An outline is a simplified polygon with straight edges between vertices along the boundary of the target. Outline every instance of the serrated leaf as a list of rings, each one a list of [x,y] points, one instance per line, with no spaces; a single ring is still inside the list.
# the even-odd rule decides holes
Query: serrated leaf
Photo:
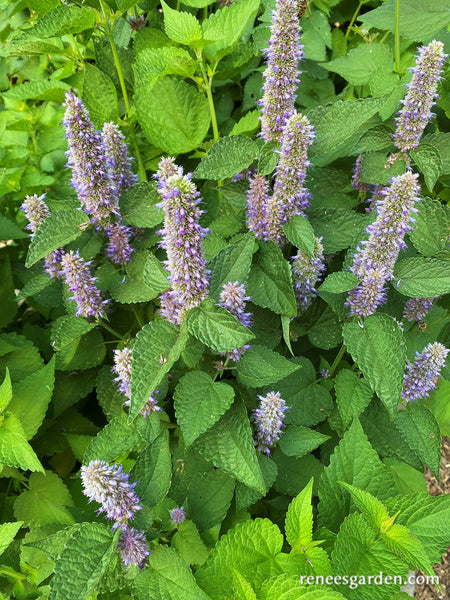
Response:
[[[172,9],[162,0],[161,4],[163,8],[165,31],[169,38],[181,44],[190,45],[202,38],[202,30],[199,22],[194,15],[186,12]]]
[[[51,252],[58,249],[79,237],[82,233],[80,226],[88,221],[87,216],[82,212],[76,209],[70,209],[56,212],[47,217],[38,228],[31,241],[28,252],[26,263],[27,268],[31,266]]]
[[[310,256],[313,256],[315,244],[315,235],[308,218],[298,215],[294,215],[290,220],[283,224],[283,229],[288,239],[294,246],[303,250]]]
[[[335,253],[354,245],[363,238],[365,229],[370,222],[368,217],[350,210],[340,208],[338,209],[318,209],[310,212],[310,220],[317,237],[321,238],[325,253]]]
[[[233,586],[234,600],[257,600],[256,595],[250,583],[246,580],[244,576],[240,574],[237,570],[233,570]]]
[[[319,288],[319,291],[324,292],[328,292],[337,294],[345,292],[350,290],[354,288],[358,285],[360,281],[354,274],[349,271],[342,271],[340,272],[336,272],[329,274]]]
[[[246,281],[250,268],[253,254],[254,242],[254,233],[250,230],[236,242],[223,249],[210,263],[210,269],[212,272],[210,286],[210,297],[216,300],[219,300],[223,284],[236,281],[242,283]]]
[[[416,403],[409,403],[407,412],[400,411],[395,420],[395,425],[409,446],[419,457],[423,463],[427,465],[439,481],[439,468],[441,456],[440,430],[435,418],[431,412],[426,408]]]
[[[389,470],[380,460],[377,454],[368,441],[357,418],[346,433],[332,455],[329,466],[325,467],[319,482],[319,518],[320,524],[334,531],[338,530],[341,523],[350,508],[350,496],[346,493],[342,493],[337,483],[339,481],[344,481],[360,489],[365,490],[382,500],[392,495],[395,491],[394,481]]]
[[[263,145],[258,162],[258,173],[261,175],[270,175],[276,168],[279,156],[276,151],[278,146],[278,144],[274,142],[270,142]]]
[[[379,314],[367,317],[361,327],[355,322],[345,324],[343,328],[344,341],[350,354],[361,370],[368,382],[385,406],[392,418],[396,415],[401,398],[406,357],[405,350],[405,345],[401,328],[396,320],[388,315]]]
[[[86,106],[89,111],[90,117],[97,128],[101,129],[104,123],[111,121],[118,122],[119,120],[117,93],[113,82],[109,76],[94,65],[87,62],[85,64],[83,91],[83,100]],[[97,93],[101,88],[101,94]]]
[[[388,185],[393,177],[403,174],[407,168],[406,160],[399,160],[390,165],[388,161],[388,157],[385,152],[377,152],[369,150],[363,154],[361,162],[361,179],[364,183],[376,185]]]
[[[31,81],[22,83],[20,86],[15,86],[2,93],[3,96],[12,100],[25,100],[29,99],[54,101],[60,103],[64,102],[65,92],[70,91],[70,86],[62,81],[54,80],[50,80],[48,81]]]
[[[166,75],[153,84],[146,83],[136,89],[134,98],[138,120],[146,137],[150,142],[164,151],[173,154],[187,153],[198,147],[203,141],[207,134],[210,124],[210,114],[206,97],[193,86],[184,81]]]
[[[133,351],[133,363],[131,387],[131,395],[130,420],[135,419],[152,393],[156,390],[166,375],[180,356],[188,339],[187,329],[182,325],[180,332],[175,325],[166,321],[154,321],[144,326],[137,335]]]
[[[388,547],[396,554],[405,560],[409,566],[424,572],[429,576],[434,577],[433,565],[429,559],[422,545],[415,535],[413,535],[405,526],[395,523],[385,531],[383,531],[381,537]]]
[[[253,346],[245,352],[239,361],[237,370],[239,378],[244,384],[250,387],[260,387],[274,383],[298,370],[300,366],[294,363],[277,353],[263,346]]]
[[[289,425],[285,430],[278,443],[279,446],[285,455],[299,457],[309,453],[330,438],[330,437],[312,429],[305,427]]]
[[[51,524],[70,525],[74,523],[74,519],[65,507],[68,506],[73,506],[73,500],[67,488],[59,477],[51,471],[44,473],[33,473],[30,477],[28,485],[29,489],[18,496],[15,501],[14,506],[14,513],[17,519],[24,521],[25,525],[29,527],[41,526]]]
[[[11,379],[10,377],[8,368],[7,367],[4,379],[0,387],[0,412],[3,412],[8,405],[11,400],[13,396],[12,391]]]
[[[415,223],[413,229],[409,234],[411,240],[418,251],[426,257],[431,257],[441,250],[445,250],[448,242],[448,233],[450,225],[450,210],[438,201],[430,198],[424,198],[418,205],[419,212],[415,216]]]
[[[375,528],[379,529],[383,528],[383,532],[386,528],[385,523],[389,520],[389,514],[382,502],[381,502],[367,491],[359,489],[345,482],[338,482],[338,484],[345,488],[351,495],[353,500],[358,508],[372,524]]]
[[[293,499],[288,508],[286,516],[285,527],[286,539],[291,546],[294,552],[303,552],[306,547],[312,542],[313,517],[311,501],[313,481],[312,478],[305,488]]]
[[[261,600],[296,600],[301,598],[301,600],[343,600],[344,596],[339,593],[321,585],[320,588],[308,590],[305,586],[301,584],[302,579],[297,576],[293,576],[286,573],[271,578],[265,581],[261,589]],[[318,571],[311,568],[311,573],[308,574],[320,575]],[[320,548],[314,548],[310,550],[320,551],[327,556],[325,552]]]
[[[0,555],[5,551],[12,541],[23,524],[23,521],[20,521],[12,523],[6,523],[0,524]]]
[[[362,44],[351,50],[344,56],[333,60],[323,65],[327,70],[338,73],[349,83],[353,85],[363,85],[368,83],[372,74],[379,68],[387,69],[392,62],[392,53],[391,48],[387,45],[379,43]]]
[[[21,300],[28,297],[32,296],[46,288],[50,284],[51,280],[48,274],[44,273],[38,275],[26,283],[24,287],[21,289],[20,293],[16,296],[16,300]]]
[[[259,149],[256,142],[247,137],[239,135],[235,135],[230,137],[226,137],[219,140],[213,145],[206,155],[200,162],[194,173],[194,177],[201,179],[216,180],[224,179],[236,175],[248,167],[255,159],[258,155]]]
[[[49,600],[79,600],[88,596],[93,592],[106,569],[115,551],[117,535],[113,535],[108,526],[97,523],[82,523],[69,539],[64,549],[55,563],[55,573],[51,583],[51,589]]]
[[[187,520],[177,526],[177,531],[174,535],[171,541],[171,544],[187,564],[200,565],[206,561],[208,554],[208,549],[201,538],[195,523],[189,520]]]
[[[28,442],[23,428],[21,423],[17,416],[11,412],[6,412],[0,418],[0,464],[20,468],[24,470],[38,471],[45,472],[36,454]]]
[[[137,576],[133,584],[133,597],[137,600],[172,600],[179,598],[185,600],[208,600],[208,596],[198,586],[192,573],[188,566],[175,550],[166,546],[158,546],[149,558],[150,568],[143,571]]]
[[[410,151],[411,156],[417,165],[420,171],[424,176],[426,186],[431,192],[438,179],[442,173],[443,166],[439,150],[430,144],[422,143],[415,149]]]
[[[125,267],[126,272],[126,276],[122,277],[117,273],[115,278],[108,287],[112,298],[122,303],[127,304],[138,302],[145,302],[153,299],[158,295],[158,291],[148,286],[144,280],[144,275],[148,258],[150,256],[150,252],[146,250],[140,250],[133,253],[131,260]]]
[[[0,334],[0,373],[3,377],[8,367],[12,383],[19,381],[25,378],[31,373],[40,369],[43,365],[43,360],[38,350],[31,341],[22,336],[12,332],[7,334]]]
[[[27,233],[18,227],[15,222],[8,218],[4,215],[0,215],[0,240],[20,239],[29,237]]]
[[[257,131],[260,125],[260,118],[261,114],[260,110],[256,109],[245,114],[233,127],[230,133],[231,136],[242,135],[247,135],[251,136]]]
[[[233,588],[233,573],[235,569],[240,573],[255,587],[260,586],[263,580],[270,576],[272,567],[275,562],[275,558],[280,551],[283,543],[283,537],[277,526],[268,519],[257,518],[237,525],[225,535],[219,541],[213,549],[207,561],[197,572],[197,581],[212,599],[222,599],[232,594]]]
[[[250,330],[243,325],[227,310],[218,306],[211,300],[204,300],[199,306],[191,309],[188,314],[186,322],[189,333],[210,348],[218,352],[226,352],[241,347],[255,337]]]
[[[61,53],[64,51],[64,46],[61,39],[56,37],[44,39],[38,38],[30,34],[26,34],[16,38],[2,48],[0,50],[0,56],[6,57],[13,56],[35,55]]]
[[[70,344],[75,340],[90,331],[95,327],[95,323],[89,323],[86,319],[65,315],[55,320],[52,326],[51,339],[51,345],[54,347],[55,351],[60,350]]]
[[[25,33],[40,38],[58,37],[70,33],[75,34],[95,26],[98,15],[99,14],[90,8],[74,6],[65,7],[59,6],[50,11],[37,22],[32,29]]]
[[[162,222],[164,216],[163,212],[155,206],[162,201],[154,184],[149,182],[144,182],[135,185],[125,191],[120,198],[120,209],[124,220],[127,224],[139,227],[154,227]]]
[[[145,284],[159,294],[171,288],[168,279],[168,274],[163,267],[160,261],[151,253],[148,253],[143,273],[143,280]]]
[[[285,260],[279,247],[271,241],[267,241],[260,245],[259,251],[255,256],[248,280],[248,285],[247,290],[254,303],[264,308],[270,308],[274,313],[283,314],[289,316],[296,316],[297,312],[297,306],[295,296],[292,285],[292,280],[291,271],[289,263]]]
[[[337,374],[335,384],[336,402],[338,410],[342,420],[343,427],[346,429],[353,419],[361,414],[370,402],[372,398],[373,394],[372,390],[369,385],[365,380],[349,369],[343,369]]]
[[[133,474],[137,483],[136,488],[136,492],[143,501],[145,505],[151,507],[156,505],[164,499],[170,487],[172,470],[168,434],[166,429],[143,451],[139,455],[138,459],[133,469]]]
[[[182,431],[184,440],[187,446],[191,445],[195,440],[218,420],[230,407],[234,399],[234,389],[225,382],[214,382],[208,374],[202,371],[193,371],[185,375],[177,385],[174,395],[174,405],[177,421]]]
[[[410,297],[428,297],[446,294],[450,292],[450,265],[449,261],[423,257],[405,258],[397,263],[394,270],[394,276],[397,281],[396,288],[400,293]]]
[[[265,494],[265,485],[258,462],[254,445],[252,432],[245,407],[241,401],[236,400],[224,415],[210,428],[196,440],[195,447],[206,460],[210,461],[217,467],[221,469],[249,487]]]

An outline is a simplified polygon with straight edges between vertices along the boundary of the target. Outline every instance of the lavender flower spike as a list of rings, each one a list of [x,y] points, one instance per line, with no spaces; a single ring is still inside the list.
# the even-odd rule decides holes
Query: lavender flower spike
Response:
[[[245,312],[245,303],[252,298],[245,295],[245,285],[237,282],[230,282],[223,285],[220,297],[219,305],[227,309],[246,327],[251,327],[251,313]],[[227,353],[228,358],[237,362],[238,362],[243,353],[250,347],[248,344]]]
[[[98,513],[105,512],[108,519],[115,521],[114,528],[120,527],[125,528],[128,520],[133,518],[136,511],[141,510],[140,500],[136,495],[134,491],[135,483],[129,484],[130,475],[124,472],[122,466],[118,464],[110,466],[107,462],[98,460],[93,460],[86,466],[81,466],[81,477],[84,489],[83,493],[88,497],[90,501],[94,500],[102,505]]]
[[[185,512],[183,507],[176,507],[170,511],[170,515],[171,521],[173,525],[179,525],[185,521]]]
[[[357,158],[353,169],[352,186],[361,193],[365,193],[369,191],[369,185],[365,183],[361,180],[361,166],[363,154],[360,154]]]
[[[259,102],[262,114],[261,121],[261,135],[266,142],[273,141],[280,141],[282,131],[287,120],[295,111],[296,90],[299,83],[299,75],[298,64],[303,55],[300,39],[301,29],[298,16],[300,4],[297,0],[277,0],[276,7],[272,15],[271,36],[268,49],[264,51],[267,59],[267,66],[264,74],[263,98]]]
[[[315,242],[314,253],[312,257],[303,250],[298,249],[297,255],[292,258],[292,276],[299,309],[303,311],[307,309],[317,292],[316,286],[319,282],[325,268],[323,249],[321,241],[315,237]]]
[[[369,234],[369,239],[360,243],[356,252],[352,269],[353,273],[362,281],[360,285],[350,292],[348,304],[351,314],[366,316],[375,312],[377,307],[384,301],[384,284],[393,277],[394,266],[400,250],[405,248],[404,237],[405,233],[411,229],[412,213],[417,212],[415,205],[420,188],[417,182],[418,175],[408,170],[402,175],[392,178],[390,186],[380,191],[380,199],[377,204],[377,217],[374,223],[368,226],[366,230]]]
[[[163,315],[170,316],[170,320],[177,324],[181,323],[190,309],[199,304],[207,295],[208,285],[205,256],[202,241],[208,231],[198,223],[202,212],[199,207],[200,202],[199,193],[195,185],[191,180],[192,174],[184,175],[182,167],[177,167],[172,159],[163,159],[160,164],[160,168],[156,176],[158,180],[158,190],[163,199],[161,205],[165,213],[162,245],[166,250],[168,259],[166,263],[169,273],[169,279],[172,288],[171,293],[162,296],[161,301]]]
[[[124,563],[125,567],[132,565],[138,566],[143,569],[147,560],[151,553],[150,553],[144,531],[140,531],[126,526],[121,531],[118,542],[118,551]]]
[[[407,401],[412,401],[429,396],[430,392],[437,387],[440,371],[445,364],[447,355],[450,351],[440,343],[436,342],[427,345],[421,353],[416,352],[417,358],[413,365],[407,365],[407,371],[404,377],[402,397]]]
[[[117,196],[120,197],[123,192],[137,182],[137,177],[131,170],[132,159],[129,157],[127,144],[124,141],[124,137],[117,125],[112,122],[103,124],[102,137],[108,170],[109,175]]]
[[[106,233],[108,238],[108,242],[106,252],[111,261],[122,266],[128,263],[134,250],[130,244],[130,238],[132,233],[132,229],[120,223],[114,223],[107,228]]]
[[[426,315],[432,307],[435,299],[439,297],[431,297],[429,298],[411,298],[406,301],[404,309],[403,316],[407,321],[412,322],[416,321],[422,324]]]
[[[267,208],[270,200],[269,189],[269,185],[265,177],[261,175],[255,175],[249,179],[250,186],[247,195],[247,207],[248,213],[247,222],[249,229],[254,231],[256,237],[265,240],[267,239]]]
[[[270,448],[281,436],[285,411],[288,409],[284,400],[280,398],[280,393],[272,391],[264,397],[259,395],[260,404],[259,408],[254,410],[254,416],[257,438],[255,444],[258,450],[265,453],[270,457]]]
[[[67,93],[65,105],[66,109],[63,122],[69,149],[67,153],[68,159],[68,165],[72,170],[72,184],[76,191],[81,203],[94,222],[99,226],[103,227],[109,223],[110,216],[117,213],[118,198],[108,175],[105,152],[101,136],[96,130],[89,117],[89,113],[79,98],[75,97],[72,93]]]
[[[268,238],[281,245],[285,242],[285,238],[282,226],[286,221],[296,215],[304,215],[304,211],[309,205],[310,195],[305,186],[306,172],[310,163],[307,157],[308,148],[313,143],[314,135],[314,130],[307,117],[296,113],[288,119],[282,133],[280,155],[276,171],[273,195],[269,203],[268,212]]]
[[[100,318],[104,316],[106,305],[110,302],[107,300],[102,300],[99,289],[95,286],[96,278],[91,276],[89,268],[90,262],[86,262],[80,257],[78,252],[70,251],[62,256],[61,261],[61,265],[62,273],[66,283],[74,295],[70,298],[76,301],[77,307],[76,316]]]
[[[403,106],[396,119],[397,128],[394,137],[396,146],[403,152],[417,147],[425,127],[432,116],[431,109],[438,97],[437,90],[438,83],[442,78],[443,65],[447,56],[444,52],[444,46],[442,42],[433,39],[427,46],[423,46],[419,49],[415,65],[412,69],[413,75],[412,79],[408,86],[408,93],[402,102]]]

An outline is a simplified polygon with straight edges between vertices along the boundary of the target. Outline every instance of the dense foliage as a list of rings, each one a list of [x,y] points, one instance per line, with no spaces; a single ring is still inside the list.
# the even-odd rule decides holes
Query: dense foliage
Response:
[[[438,478],[442,435],[450,435],[449,311],[450,91],[450,19],[445,0],[222,0],[145,1],[121,0],[0,0],[0,139],[0,305],[0,598],[63,600],[282,600],[401,600],[401,582],[363,585],[361,578],[380,574],[405,577],[410,569],[430,575],[450,542],[450,498],[429,496],[423,475],[425,465]],[[347,584],[329,579],[308,586],[305,576],[352,578]]]

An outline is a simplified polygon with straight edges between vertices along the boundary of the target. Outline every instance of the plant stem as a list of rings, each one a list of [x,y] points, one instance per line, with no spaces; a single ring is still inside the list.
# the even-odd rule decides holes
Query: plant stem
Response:
[[[126,338],[125,337],[108,325],[105,321],[101,320],[99,320],[99,324],[103,327],[109,332],[116,337],[121,340],[123,340]]]
[[[395,0],[395,41],[394,39],[395,47],[395,71],[400,74],[400,0]]]
[[[82,55],[78,46],[78,44],[74,35],[72,34],[70,34],[76,54],[81,64],[81,66],[84,66],[84,59]]]
[[[339,352],[333,362],[329,370],[329,377],[331,377],[335,371],[340,362],[344,355],[347,349],[345,344],[343,344]]]
[[[352,28],[361,8],[364,3],[364,1],[359,2],[359,3],[355,12],[353,15],[348,27],[345,35],[345,39],[348,39],[349,36]]]
[[[199,61],[207,97],[209,106],[213,131],[214,141],[217,141],[219,138],[219,134],[216,115],[212,93],[212,78],[209,78],[206,72],[204,64],[202,58]]]

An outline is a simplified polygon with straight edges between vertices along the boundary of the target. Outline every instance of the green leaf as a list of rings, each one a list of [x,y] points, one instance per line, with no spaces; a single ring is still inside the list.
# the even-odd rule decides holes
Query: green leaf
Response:
[[[246,281],[250,269],[253,253],[255,237],[253,232],[250,231],[245,234],[236,242],[227,246],[210,262],[210,269],[212,273],[210,284],[210,297],[217,301],[219,300],[223,285],[235,281],[242,283]]]
[[[256,595],[251,585],[238,571],[234,570],[233,575],[233,586],[234,600],[257,600]]]
[[[40,369],[43,365],[43,361],[38,350],[31,341],[22,336],[13,332],[6,334],[0,334],[0,371],[2,378],[6,372],[6,368],[8,368],[12,383],[23,379],[33,372]]]
[[[262,147],[258,163],[258,173],[261,175],[270,175],[275,169],[277,165],[279,156],[277,152],[276,153],[277,145],[275,142],[268,142]]]
[[[134,185],[123,193],[120,199],[120,209],[124,220],[127,224],[139,227],[155,227],[163,221],[164,213],[155,205],[161,202],[161,198],[157,191],[155,184],[148,182],[145,182]]]
[[[401,328],[396,320],[388,315],[376,314],[366,318],[361,326],[357,323],[346,323],[343,328],[344,341],[350,354],[361,370],[368,382],[385,406],[392,418],[396,415],[401,398],[406,357],[404,341]]]
[[[210,348],[218,352],[226,352],[241,347],[254,338],[254,335],[243,325],[227,310],[218,306],[211,300],[203,300],[199,307],[195,307],[190,310],[186,319],[187,326],[189,333]]]
[[[301,600],[343,600],[344,596],[339,593],[321,585],[319,588],[308,590],[300,582],[298,575],[294,576],[284,573],[284,574],[272,577],[264,582],[261,591],[261,600],[296,600],[301,598]],[[319,575],[318,570],[312,571],[307,575]],[[324,553],[323,549],[317,548],[311,550],[319,550]]]
[[[30,244],[26,261],[26,266],[30,267],[51,252],[58,249],[79,237],[82,233],[80,226],[88,221],[87,216],[82,212],[76,209],[71,209],[67,210],[62,210],[52,214],[43,221],[34,235]]]
[[[241,382],[250,387],[261,387],[265,385],[272,384],[298,370],[300,366],[294,363],[277,353],[263,346],[256,345],[247,350],[238,362],[238,375]]]
[[[180,356],[186,344],[188,337],[186,328],[182,326],[180,332],[176,326],[166,321],[162,320],[152,322],[146,325],[138,332],[133,350],[133,365],[131,387],[131,396],[130,419],[134,420],[147,401],[149,397],[158,387],[166,375]]]
[[[213,42],[204,48],[204,54],[210,62],[221,58],[228,53],[240,38],[247,24],[256,13],[260,4],[260,0],[243,0],[230,6],[224,7],[218,10],[202,22],[203,35],[204,39]]]
[[[7,407],[13,396],[12,392],[12,388],[11,381],[8,368],[7,367],[4,379],[0,387],[0,412],[3,412],[6,407]]]
[[[348,369],[343,369],[337,374],[335,382],[336,404],[345,429],[349,426],[353,419],[361,414],[371,401],[373,393],[368,383],[356,373]]]
[[[3,215],[0,215],[0,240],[20,239],[28,237],[28,233],[19,228],[14,222]]]
[[[27,100],[29,99],[54,101],[60,103],[64,102],[65,92],[70,91],[70,86],[63,82],[56,80],[50,80],[48,81],[32,81],[21,83],[21,86],[15,86],[3,93],[3,96],[11,100]]]
[[[195,447],[206,460],[210,461],[216,466],[251,488],[265,494],[265,485],[258,462],[254,445],[252,432],[244,403],[236,400],[224,415],[210,428],[196,440]]]
[[[90,8],[85,7],[71,6],[67,7],[59,6],[50,11],[41,19],[37,23],[31,30],[27,30],[26,35],[31,35],[40,38],[61,37],[62,35],[79,33],[87,29],[94,28],[98,17],[98,13]]]
[[[137,494],[143,501],[145,505],[151,507],[156,505],[164,499],[170,487],[172,470],[171,460],[169,448],[169,441],[167,429],[165,430],[140,454],[133,469],[133,474],[137,482],[136,489]]]
[[[261,114],[260,110],[256,109],[245,114],[233,127],[230,133],[231,136],[243,135],[247,135],[251,136],[259,129],[260,125],[260,118]]]
[[[447,248],[448,231],[450,226],[450,212],[449,208],[443,205],[439,201],[429,198],[424,198],[418,205],[419,212],[415,216],[415,220],[414,229],[409,234],[411,240],[418,251],[426,257],[431,257],[438,252]]]
[[[299,457],[309,453],[330,438],[330,437],[312,429],[305,427],[289,425],[284,432],[279,441],[278,444],[285,455]]]
[[[395,493],[394,481],[389,470],[380,460],[377,454],[368,441],[358,420],[356,418],[353,423],[340,442],[331,457],[329,466],[325,467],[319,483],[319,524],[337,532],[340,525],[350,507],[350,496],[346,493],[342,494],[337,482],[343,481],[360,489],[365,490],[382,500]]]
[[[168,76],[160,78],[155,84],[145,84],[137,88],[134,98],[135,102],[137,117],[145,135],[150,142],[164,151],[173,154],[187,153],[197,148],[203,141],[207,134],[210,124],[210,114],[206,97],[193,86],[184,81]]]
[[[187,520],[177,526],[177,531],[174,535],[171,541],[171,545],[185,561],[187,564],[200,565],[206,561],[208,554],[208,549],[202,539],[194,522]]]
[[[117,92],[113,82],[108,75],[95,66],[86,61],[85,66],[83,89],[83,100],[89,112],[91,118],[95,126],[101,130],[105,122],[113,121],[117,123],[119,120]],[[101,94],[98,93],[101,89]]]
[[[131,260],[125,267],[126,273],[125,277],[118,276],[112,282],[109,288],[111,296],[117,301],[125,304],[129,304],[137,302],[145,302],[153,299],[158,295],[159,291],[147,285],[144,280],[144,276],[146,272],[147,264],[150,253],[148,250],[139,250],[133,253]]]
[[[20,421],[27,439],[31,439],[36,433],[44,420],[48,406],[52,398],[55,379],[54,375],[55,363],[55,359],[53,356],[49,363],[40,370],[33,373],[13,386],[13,397],[8,407],[9,410],[17,416]]]
[[[433,146],[422,142],[416,149],[410,151],[411,156],[417,165],[420,171],[424,176],[426,186],[431,191],[432,191],[443,170],[443,166],[439,150]]]
[[[93,460],[103,460],[108,462],[116,459],[121,455],[127,452],[138,449],[142,445],[144,441],[139,432],[133,424],[129,424],[128,419],[123,413],[121,415],[114,418],[104,427],[100,431],[97,435],[91,442],[88,447],[84,457],[84,463],[86,464]],[[157,425],[155,433],[155,438],[159,428]],[[156,424],[159,420],[156,416]]]
[[[165,45],[162,47],[156,47],[144,48],[138,55],[136,61],[133,66],[136,76],[136,85],[141,86],[145,84],[152,85],[160,78],[167,75],[176,75],[185,78],[187,77],[192,78],[197,68],[197,64],[188,51],[178,47]]]
[[[349,102],[340,100],[326,106],[320,106],[312,110],[308,116],[315,129],[316,135],[315,142],[311,150],[312,161],[314,165],[323,166],[342,155],[347,153],[345,143],[370,119],[382,108],[386,98],[369,98]]]
[[[303,250],[310,256],[313,256],[315,245],[315,235],[308,218],[298,215],[294,215],[290,220],[283,224],[283,229],[288,239],[294,246]]]
[[[279,247],[271,241],[267,241],[260,245],[259,252],[256,254],[248,280],[248,285],[247,290],[254,303],[264,308],[270,308],[274,313],[283,314],[289,316],[296,316],[297,312],[297,308],[295,296],[292,285],[292,280],[291,271],[289,263],[285,260]]]
[[[162,0],[161,4],[163,8],[164,16],[164,22],[166,34],[173,40],[182,44],[195,46],[194,42],[202,39],[202,30],[199,22],[194,15],[186,12],[172,9]]]
[[[450,20],[450,12],[446,3],[441,0],[428,0],[426,4],[419,0],[402,0],[400,7],[399,23],[400,29],[400,36],[411,41],[427,41],[438,32],[446,28]],[[394,32],[395,24],[395,0],[388,0],[379,7],[360,16],[359,21],[362,21],[366,28],[375,27],[378,29]]]
[[[36,454],[27,441],[26,435],[21,423],[16,415],[10,411],[0,416],[0,464],[20,468],[24,470],[38,471],[45,472]]]
[[[13,56],[23,56],[59,53],[64,52],[64,46],[61,39],[56,37],[52,38],[48,38],[44,40],[36,37],[30,34],[25,34],[16,38],[2,48],[0,48],[0,56],[6,57]]]
[[[380,529],[389,518],[389,514],[385,506],[376,498],[368,492],[357,488],[345,482],[337,482],[349,492],[358,509],[362,512],[375,528]]]
[[[327,70],[338,73],[351,85],[363,85],[368,83],[373,73],[378,69],[384,69],[386,72],[392,61],[392,50],[388,45],[376,43],[370,44],[362,44],[349,51],[347,55],[333,60],[323,65]]]
[[[60,478],[54,472],[48,471],[45,474],[41,473],[34,473],[30,476],[29,483],[29,490],[22,492],[16,499],[14,505],[14,513],[17,519],[23,520],[27,527],[34,527],[52,524],[71,525],[75,522],[70,512],[65,507],[74,505],[69,491]]]
[[[441,456],[440,430],[435,418],[431,412],[426,408],[416,403],[408,403],[407,412],[400,411],[395,420],[395,425],[409,446],[419,457],[423,463],[427,465],[439,481],[439,468]]]
[[[236,175],[248,167],[255,159],[259,153],[258,145],[250,138],[238,135],[220,139],[213,145],[206,155],[200,162],[194,173],[194,177],[201,179],[216,180],[224,179]]]
[[[61,349],[72,343],[73,341],[92,330],[95,326],[95,323],[89,323],[86,319],[65,315],[60,317],[53,323],[51,335],[51,344],[56,351]]]
[[[51,583],[51,592],[49,598],[53,600],[77,600],[88,597],[95,589],[101,577],[107,568],[110,561],[116,551],[117,537],[113,535],[108,526],[97,523],[82,523],[69,539],[63,551],[55,562],[55,573]]]
[[[34,295],[45,289],[51,282],[49,275],[45,273],[41,273],[43,274],[38,275],[27,282],[16,297],[16,300],[20,300]]]
[[[285,527],[286,539],[293,549],[294,552],[303,552],[305,548],[312,542],[313,518],[311,499],[312,493],[313,479],[311,479],[305,488],[293,499],[288,508],[286,516]]]
[[[187,446],[191,445],[197,438],[214,424],[230,407],[234,399],[234,389],[225,382],[214,382],[208,374],[202,371],[193,371],[185,375],[177,385],[174,395],[174,405],[177,421],[182,431],[184,440]]]
[[[396,288],[400,293],[410,297],[428,297],[446,294],[450,292],[450,265],[448,261],[431,258],[417,257],[403,259],[397,263],[394,270],[394,277],[397,279]]]
[[[354,275],[349,271],[333,272],[327,276],[322,284],[318,289],[322,292],[328,292],[336,294],[342,293],[350,290],[354,288],[359,284],[360,280]]]
[[[311,454],[305,455],[301,458],[286,456],[278,446],[273,453],[273,459],[276,464],[278,470],[276,479],[272,487],[277,491],[288,496],[294,496],[301,492],[312,476],[315,481],[314,487],[317,487],[317,483],[320,479],[324,466],[320,461]],[[317,490],[313,492],[317,496]]]
[[[20,521],[12,523],[6,523],[0,524],[0,555],[6,550],[12,541],[23,524],[23,521]]]
[[[354,245],[363,238],[365,230],[370,221],[370,217],[355,212],[350,210],[340,208],[338,209],[317,209],[310,212],[310,220],[317,237],[321,238],[325,253],[335,253]]]
[[[433,570],[433,565],[429,559],[422,545],[415,535],[414,535],[404,526],[396,523],[386,529],[388,531],[382,531],[381,539],[384,541],[391,551],[405,560],[409,566],[424,572],[429,576],[433,577],[435,574]]]
[[[364,153],[361,162],[361,180],[367,184],[380,185],[388,185],[392,177],[405,173],[407,166],[405,160],[398,160],[392,165],[389,164],[387,155],[384,151],[376,152],[371,150]]]
[[[137,600],[174,600],[176,597],[184,600],[208,600],[208,596],[199,588],[190,569],[183,559],[179,556],[175,550],[166,546],[158,546],[152,553],[149,559],[150,568],[140,572],[133,583],[133,597]]]
[[[235,570],[244,576],[253,587],[259,587],[264,579],[270,576],[277,556],[283,546],[283,537],[278,527],[268,519],[257,518],[237,525],[219,540],[213,549],[207,561],[197,572],[197,581],[212,599],[221,599],[232,596],[233,590],[233,574]]]

